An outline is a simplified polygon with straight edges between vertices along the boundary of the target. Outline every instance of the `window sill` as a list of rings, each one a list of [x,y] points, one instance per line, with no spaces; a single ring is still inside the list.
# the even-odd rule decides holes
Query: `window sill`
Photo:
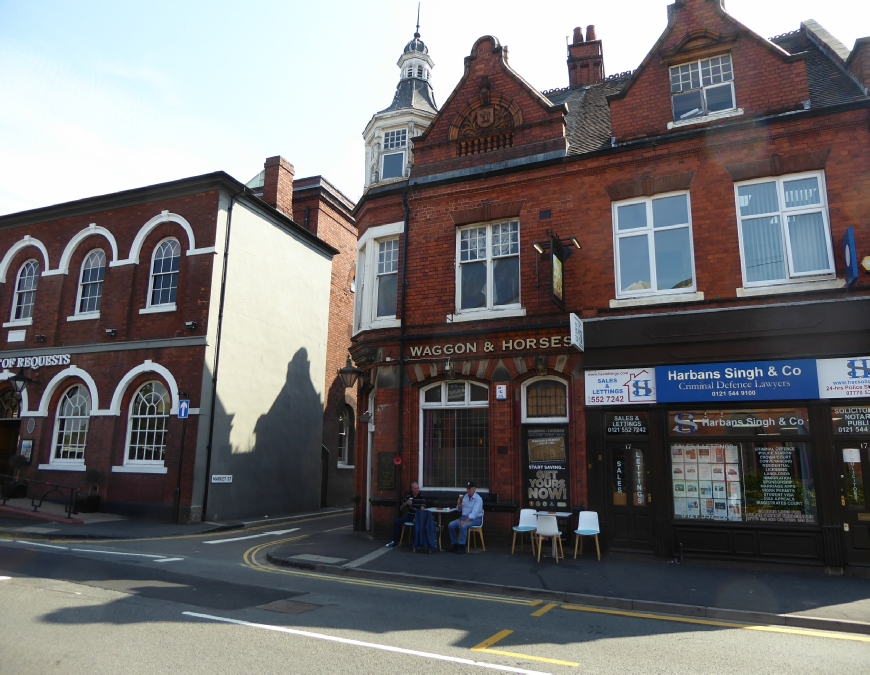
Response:
[[[446,317],[447,323],[453,323],[504,318],[520,317],[526,315],[526,309],[522,308],[516,308],[500,310],[490,310],[471,312],[457,313]]]
[[[743,287],[735,289],[737,297],[754,297],[796,293],[817,291],[824,290],[832,290],[845,288],[847,284],[844,279],[830,279],[818,281],[786,283],[772,286],[752,287]]]
[[[2,324],[2,328],[14,327],[18,327],[31,326],[33,322],[31,318],[20,320],[13,320]]]
[[[68,322],[78,321],[95,320],[100,318],[100,312],[93,312],[91,313],[87,313],[79,314],[67,317]]]
[[[669,130],[697,124],[701,124],[720,119],[738,116],[742,116],[745,111],[741,108],[715,113],[706,116],[671,122],[666,125]]]
[[[380,319],[367,324],[364,324],[354,332],[354,335],[364,331],[371,330],[400,327],[401,321],[397,319]]]
[[[60,463],[50,463],[48,464],[40,464],[37,466],[37,470],[44,471],[48,470],[53,471],[84,472],[86,472],[86,465],[83,463],[79,464],[75,463],[64,464]]]
[[[139,314],[150,314],[168,312],[172,312],[176,311],[176,303],[171,303],[171,304],[151,306],[144,308],[139,310]]]
[[[609,304],[610,308],[619,308],[649,306],[680,303],[699,302],[704,300],[704,292],[695,292],[695,293],[647,296],[634,298],[618,299],[612,299]]]
[[[354,465],[350,465],[343,463],[339,462],[338,464],[337,462],[337,468],[343,470],[352,470],[356,467]]]
[[[160,465],[123,465],[119,466],[111,466],[112,473],[124,473],[147,474],[167,474],[167,467]]]

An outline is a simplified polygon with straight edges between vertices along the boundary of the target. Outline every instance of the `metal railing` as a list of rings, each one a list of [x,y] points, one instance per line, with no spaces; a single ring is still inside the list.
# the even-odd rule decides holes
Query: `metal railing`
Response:
[[[24,486],[26,490],[25,497],[30,496],[34,512],[39,510],[49,495],[57,495],[61,498],[68,518],[78,513],[76,501],[78,491],[77,488],[27,479],[17,478],[6,475],[0,475],[0,500],[4,506],[8,500],[15,498],[13,494],[18,486]],[[41,495],[35,496],[33,491],[40,491]]]

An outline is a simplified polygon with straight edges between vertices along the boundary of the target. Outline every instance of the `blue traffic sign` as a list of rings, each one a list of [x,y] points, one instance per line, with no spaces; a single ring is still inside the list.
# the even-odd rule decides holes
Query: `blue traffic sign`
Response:
[[[178,411],[178,419],[186,419],[189,417],[190,401],[183,399],[179,400]]]

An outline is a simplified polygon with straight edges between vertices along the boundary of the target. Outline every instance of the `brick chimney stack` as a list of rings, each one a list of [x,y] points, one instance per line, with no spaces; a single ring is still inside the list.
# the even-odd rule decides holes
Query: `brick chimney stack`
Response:
[[[264,165],[265,170],[262,200],[291,218],[293,217],[292,201],[293,183],[295,171],[293,165],[281,156],[266,158]]]
[[[601,40],[597,39],[594,25],[588,25],[586,32],[586,40],[584,41],[582,28],[578,27],[574,29],[574,35],[573,44],[568,46],[568,57],[567,61],[569,73],[569,87],[574,88],[598,83],[604,80],[603,52]]]

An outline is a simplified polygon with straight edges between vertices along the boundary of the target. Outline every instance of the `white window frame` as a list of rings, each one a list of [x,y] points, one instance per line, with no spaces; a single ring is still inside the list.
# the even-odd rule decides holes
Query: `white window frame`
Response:
[[[521,386],[521,422],[531,424],[569,424],[570,410],[569,383],[561,378],[550,376],[537,376],[523,382]],[[552,381],[557,382],[565,387],[565,397],[566,415],[563,417],[529,417],[527,413],[527,390],[529,386],[541,381]]]
[[[455,315],[450,319],[458,321],[500,317],[521,316],[525,315],[525,310],[522,304],[523,299],[522,288],[522,227],[518,217],[472,224],[456,228],[455,255]],[[516,222],[518,229],[519,248],[516,256],[518,260],[519,288],[519,300],[515,303],[493,306],[493,261],[497,259],[515,257],[511,255],[494,257],[492,253],[492,235],[493,227]],[[486,262],[487,270],[487,300],[486,307],[479,308],[461,309],[461,265],[461,232],[478,228],[486,228],[486,258],[467,262]]]
[[[99,318],[100,314],[100,310],[85,312],[80,311],[84,283],[83,278],[87,261],[94,253],[99,251],[103,256],[104,279],[100,281],[100,303],[101,305],[102,292],[105,281],[105,271],[108,266],[108,260],[103,250],[99,248],[95,248],[88,252],[82,262],[80,270],[74,313],[74,318],[83,319]],[[87,282],[91,284],[97,282]]]
[[[383,148],[380,163],[380,175],[382,180],[397,180],[405,177],[405,173],[407,168],[408,135],[407,128],[385,129],[383,139]],[[402,157],[402,169],[400,175],[387,178],[384,175],[384,169],[385,157],[400,154]],[[402,141],[398,142],[389,141],[388,138],[394,138],[390,135],[397,135],[394,137],[401,137]]]
[[[780,287],[817,282],[828,282],[836,279],[836,269],[828,208],[826,181],[824,171],[814,171],[776,176],[771,176],[734,183],[734,193],[740,256],[742,281],[744,288],[761,288]],[[746,273],[742,222],[744,218],[740,214],[739,188],[744,186],[775,182],[779,204],[779,210],[775,215],[779,216],[781,233],[783,241],[783,249],[787,257],[786,279],[748,282]],[[787,216],[821,212],[825,229],[825,238],[830,271],[822,273],[815,272],[801,273],[793,273],[791,242],[787,232]],[[819,182],[820,204],[811,206],[794,207],[789,209],[785,208],[784,182],[815,177]],[[774,214],[762,214],[745,217],[752,219]]]
[[[10,318],[9,322],[3,324],[3,327],[32,325],[33,317],[33,313],[35,309],[35,298],[38,287],[39,279],[42,275],[42,270],[39,261],[34,258],[31,258],[22,263],[15,277],[15,284]],[[23,291],[19,290],[19,285],[21,280],[21,276],[24,270],[30,263],[35,263],[37,271],[36,277],[38,286],[31,291]],[[33,303],[29,317],[16,319],[16,314],[20,298],[25,293],[31,292],[34,294]]]
[[[339,457],[337,463],[338,468],[350,469],[354,468],[353,458],[355,453],[355,449],[351,442],[354,436],[353,432],[355,423],[353,409],[345,403],[339,415],[340,426],[344,419],[343,426],[344,432],[343,434],[341,425],[339,431]],[[342,447],[342,436],[344,440],[344,447]],[[345,414],[349,417],[344,418]]]
[[[612,203],[612,224],[616,299],[620,299],[662,296],[683,296],[696,294],[697,288],[697,279],[695,265],[691,197],[689,191],[685,190],[658,194],[648,197],[630,199]],[[658,228],[654,228],[652,205],[653,200],[681,195],[685,195],[687,202],[689,239],[692,274],[692,286],[687,288],[658,290],[655,257],[655,233],[686,228],[684,224]],[[621,278],[619,248],[618,243],[620,239],[641,235],[647,235],[650,270],[650,289],[641,289],[630,291],[621,291]],[[621,231],[618,228],[618,208],[642,203],[646,204],[647,227]]]
[[[428,409],[489,408],[492,394],[490,387],[483,383],[470,380],[445,380],[420,388],[418,392],[419,399],[418,432],[418,476],[417,481],[420,489],[444,490],[453,491],[460,488],[450,488],[436,487],[428,488],[424,484],[424,410]],[[465,383],[465,398],[463,402],[447,403],[447,390],[448,384]],[[471,401],[471,385],[482,387],[487,390],[487,401]],[[426,403],[425,398],[425,392],[441,386],[441,401],[436,403]],[[477,487],[476,491],[480,493],[489,493],[490,489]],[[490,424],[490,434],[493,429]]]
[[[390,239],[400,238],[404,229],[404,222],[398,222],[369,228],[359,239],[357,247],[357,268],[356,272],[357,290],[354,295],[354,321],[353,334],[372,329],[397,327],[402,323],[397,315],[377,318],[377,281],[378,243]],[[397,282],[397,299],[402,290]]]
[[[133,467],[147,469],[151,467],[165,469],[165,458],[168,447],[169,420],[172,414],[168,412],[166,416],[154,416],[153,420],[162,417],[166,420],[166,428],[164,432],[163,459],[159,460],[131,459],[129,457],[132,435],[133,409],[139,394],[145,386],[154,382],[158,383],[163,387],[167,394],[169,401],[169,408],[171,412],[172,398],[172,392],[162,381],[154,379],[143,383],[136,388],[130,400],[128,408],[126,437],[124,449],[124,458],[122,466],[133,468]],[[118,467],[113,467],[113,471],[117,471]]]
[[[82,383],[73,384],[66,388],[59,399],[55,415],[55,422],[53,430],[49,460],[49,468],[66,467],[85,467],[87,442],[87,437],[90,430],[90,421],[92,409],[92,402],[88,388]],[[87,425],[84,432],[85,438],[85,445],[82,451],[82,459],[71,459],[57,458],[59,424],[64,401],[66,397],[74,387],[81,389],[88,402],[88,414],[86,418],[84,416],[74,417],[67,417],[64,419],[87,419]]]
[[[395,312],[391,315],[378,315],[379,292],[380,286],[378,277],[396,274],[396,289],[397,287],[396,302],[398,303],[399,292],[398,277],[399,273],[398,264],[398,258],[399,236],[395,237],[387,237],[376,240],[371,246],[372,250],[370,253],[376,257],[373,261],[374,271],[374,282],[372,286],[372,316],[373,322],[395,320],[397,316],[398,307],[395,308]],[[380,273],[380,246],[388,242],[396,242],[396,271]]]
[[[738,110],[734,85],[735,77],[733,56],[729,53],[725,53],[673,65],[669,67],[669,89],[671,85],[671,71],[676,68],[693,65],[697,65],[699,82],[700,86],[696,89],[692,88],[670,93],[671,101],[671,114],[674,126],[712,119],[721,116],[731,116]],[[700,90],[704,109],[701,114],[690,118],[676,119],[673,107],[673,96],[696,90]],[[729,56],[731,64],[731,80],[727,82],[721,82],[707,85],[703,85],[703,73],[702,62],[721,57]],[[710,113],[707,109],[707,90],[722,87],[726,84],[730,84],[732,104],[730,108]]]
[[[174,311],[177,306],[177,297],[181,279],[180,271],[181,271],[182,248],[180,243],[176,237],[166,237],[157,243],[152,253],[151,260],[149,267],[149,279],[146,308],[139,313],[150,313],[162,311]],[[179,251],[179,261],[178,284],[176,287],[176,301],[167,303],[152,303],[153,288],[155,275],[154,270],[154,262],[156,254],[164,243],[169,241],[174,241],[178,247]]]

